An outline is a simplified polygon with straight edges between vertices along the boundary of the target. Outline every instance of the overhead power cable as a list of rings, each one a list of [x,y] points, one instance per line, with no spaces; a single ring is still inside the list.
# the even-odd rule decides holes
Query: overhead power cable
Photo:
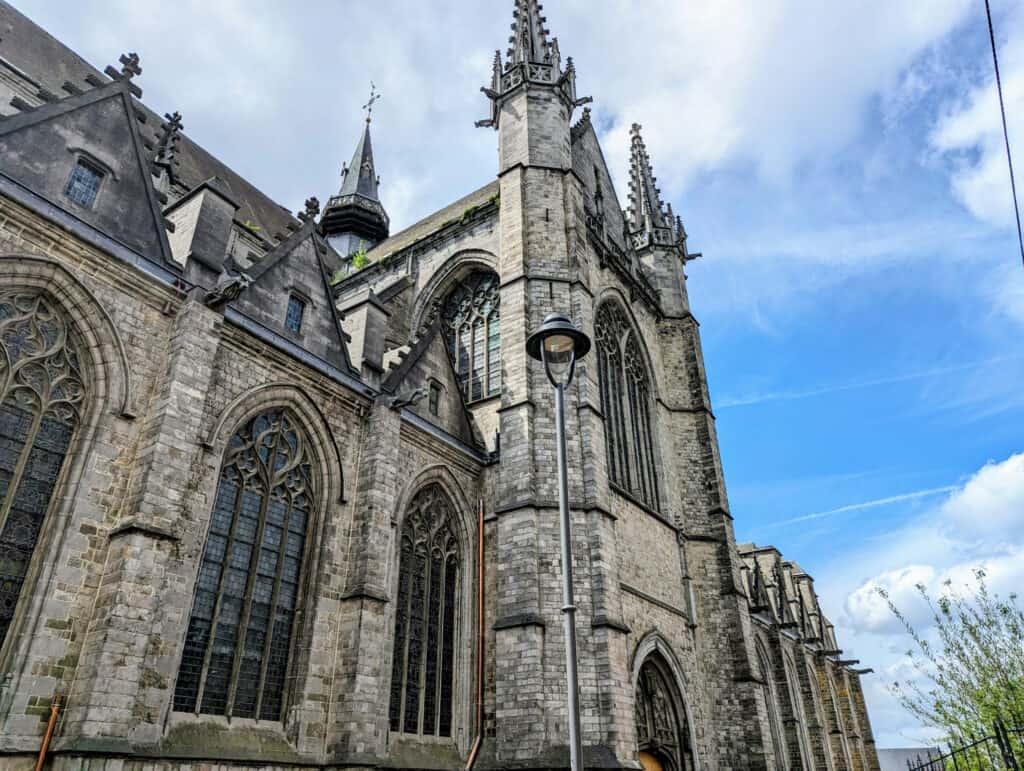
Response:
[[[985,0],[985,4],[994,66],[998,97],[999,101],[1006,152],[1008,163],[1019,244],[1022,260],[1024,264],[1024,234],[1022,234],[1021,221],[1015,183],[1012,159],[1008,134],[1006,116],[999,69],[992,17],[989,0]]]

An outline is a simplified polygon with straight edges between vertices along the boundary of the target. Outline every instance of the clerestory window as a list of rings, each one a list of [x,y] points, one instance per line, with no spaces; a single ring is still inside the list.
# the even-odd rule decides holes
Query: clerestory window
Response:
[[[655,443],[652,427],[652,400],[650,378],[638,338],[623,309],[613,301],[605,301],[598,309],[595,321],[595,335],[602,410],[604,416],[609,479],[612,484],[654,510],[661,509],[655,455]]]
[[[272,409],[253,418],[232,437],[225,454],[198,577],[174,699],[175,711],[280,721],[281,717],[302,566],[315,498],[307,440],[288,410]]]
[[[429,736],[450,737],[452,733],[454,672],[460,589],[460,545],[454,529],[455,512],[449,498],[438,484],[430,484],[415,495],[406,514],[401,532],[398,587],[396,606],[389,721],[391,732]]]
[[[81,413],[88,391],[82,367],[84,346],[67,318],[47,296],[29,291],[13,291],[0,294],[0,475],[0,646],[8,633],[53,494],[74,435],[81,422]]]
[[[499,284],[497,275],[490,272],[475,272],[465,279],[446,297],[441,315],[447,345],[460,388],[467,401],[473,401],[499,394],[501,390]]]

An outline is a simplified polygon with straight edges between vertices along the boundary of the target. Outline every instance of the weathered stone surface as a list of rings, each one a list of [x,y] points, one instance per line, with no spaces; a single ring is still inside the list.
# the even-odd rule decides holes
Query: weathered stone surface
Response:
[[[0,285],[45,293],[73,321],[87,347],[90,405],[61,474],[0,661],[0,767],[31,768],[57,692],[66,699],[52,748],[52,768],[121,771],[400,767],[459,769],[482,731],[478,768],[565,768],[567,719],[552,389],[540,365],[525,355],[525,337],[551,312],[565,312],[591,337],[600,304],[618,303],[638,340],[651,391],[652,446],[660,506],[655,511],[609,483],[608,426],[595,356],[580,361],[567,396],[567,429],[584,746],[588,767],[636,768],[638,749],[661,753],[637,718],[638,679],[645,662],[656,661],[666,678],[679,741],[704,769],[878,769],[859,675],[843,663],[808,576],[773,549],[735,543],[696,319],[688,311],[684,234],[661,217],[624,219],[589,118],[573,129],[574,74],[541,29],[537,2],[520,0],[514,65],[496,71],[497,180],[369,251],[370,264],[328,289],[323,273],[338,260],[308,220],[277,247],[240,219],[256,208],[243,187],[223,254],[203,254],[205,270],[227,260],[267,280],[214,301],[182,271],[178,273],[95,224],[72,221],[58,189],[0,189]],[[224,456],[238,427],[269,409],[287,409],[305,438],[315,488],[280,721],[175,712],[173,698]],[[451,499],[460,551],[451,738],[421,737],[389,730],[401,524],[416,492],[433,483]],[[501,394],[466,403],[437,318],[440,302],[472,271],[493,271],[499,280]],[[283,322],[289,292],[308,300],[302,330],[289,334]],[[82,146],[100,147],[122,135],[102,126]],[[160,177],[172,205],[191,189]],[[477,664],[482,664],[482,724],[476,718]],[[20,146],[11,163],[32,163],[31,150]],[[95,128],[78,120],[69,128],[87,135]],[[477,635],[483,632],[485,660],[477,662]],[[478,510],[483,513],[483,545],[477,544]]]

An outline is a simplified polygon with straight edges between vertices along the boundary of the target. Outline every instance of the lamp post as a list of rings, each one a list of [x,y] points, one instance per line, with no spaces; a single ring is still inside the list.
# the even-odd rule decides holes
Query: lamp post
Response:
[[[587,335],[572,325],[569,317],[559,314],[551,314],[546,317],[541,327],[530,335],[526,344],[528,355],[543,362],[547,377],[556,390],[556,437],[559,486],[560,531],[563,587],[563,608],[568,698],[570,761],[572,771],[582,771],[582,746],[580,734],[579,694],[572,561],[571,524],[569,506],[565,428],[565,391],[573,378],[576,361],[586,355],[592,345]]]

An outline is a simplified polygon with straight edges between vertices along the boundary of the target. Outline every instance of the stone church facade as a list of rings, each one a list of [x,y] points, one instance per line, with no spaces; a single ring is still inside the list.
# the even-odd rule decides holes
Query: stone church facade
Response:
[[[856,661],[845,660],[808,575],[772,548],[735,543],[696,321],[689,308],[684,267],[691,256],[682,223],[661,200],[639,126],[633,128],[628,206],[619,203],[570,60],[563,59],[535,0],[517,0],[509,52],[497,55],[485,93],[500,154],[495,180],[393,236],[379,192],[368,119],[337,194],[292,216],[186,136],[179,114],[158,117],[141,102],[139,58],[131,53],[101,73],[4,2],[0,2],[0,671],[0,768],[32,768],[44,746],[50,768],[58,769],[565,768],[568,762],[552,394],[542,369],[525,352],[526,336],[551,312],[564,312],[595,341],[566,396],[585,766],[597,768],[877,770],[878,766]]]

